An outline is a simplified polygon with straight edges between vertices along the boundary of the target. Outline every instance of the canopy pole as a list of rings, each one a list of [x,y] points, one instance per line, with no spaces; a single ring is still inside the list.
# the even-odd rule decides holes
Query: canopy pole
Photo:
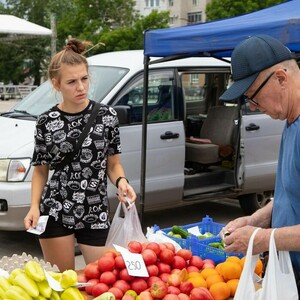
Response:
[[[148,56],[144,56],[144,78],[143,87],[144,85],[143,92],[143,108],[142,131],[142,136],[141,159],[141,163],[140,186],[140,197],[139,201],[140,205],[140,221],[143,226],[145,198],[146,174],[146,160],[147,154],[146,156],[147,146],[147,122],[148,100],[148,90],[149,68],[149,62],[150,60]]]

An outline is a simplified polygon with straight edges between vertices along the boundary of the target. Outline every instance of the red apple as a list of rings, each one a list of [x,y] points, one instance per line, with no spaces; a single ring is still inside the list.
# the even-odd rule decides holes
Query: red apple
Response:
[[[175,294],[168,294],[162,299],[165,300],[180,300],[179,296]]]
[[[180,300],[190,300],[190,297],[187,295],[183,293],[180,293],[178,296]]]
[[[85,275],[84,273],[79,273],[77,277],[78,281],[78,283],[85,283],[89,280],[88,279]],[[80,290],[85,290],[85,287],[81,287],[81,288],[78,289]]]
[[[120,256],[116,256],[115,259],[115,267],[119,269],[123,269],[126,268],[126,265],[124,260],[122,256],[123,255],[118,255]]]
[[[157,256],[155,252],[153,250],[149,249],[146,249],[141,252],[143,253],[141,253],[146,266],[154,264],[157,262]]]
[[[119,275],[119,279],[125,280],[125,281],[129,282],[135,278],[135,277],[128,274],[128,270],[125,268],[121,270],[120,269]]]
[[[124,294],[119,288],[115,287],[112,287],[107,291],[113,293],[115,295],[116,299],[120,299],[119,300],[123,297]]]
[[[214,299],[208,290],[209,289],[202,287],[198,287],[200,288],[193,288],[190,294],[190,299],[193,300],[214,300]]]
[[[146,266],[149,276],[158,276],[159,272],[159,269],[157,265],[155,264],[151,264],[153,265],[148,265]]]
[[[100,275],[100,272],[98,268],[98,261],[94,262],[93,262],[86,265],[84,269],[84,275],[89,279],[97,278],[98,279]]]
[[[148,291],[144,291],[142,292],[138,295],[136,299],[141,300],[153,300],[153,298],[150,292]]]
[[[159,246],[160,246],[160,250],[166,249],[167,247],[164,243],[160,243]]]
[[[109,286],[107,284],[103,283],[98,282],[100,283],[95,284],[92,289],[92,291],[91,291],[93,296],[96,297],[108,291],[109,290]]]
[[[157,276],[150,276],[147,281],[147,284],[149,288],[150,288],[153,283],[159,281],[163,281]]]
[[[193,272],[199,272],[200,271],[199,268],[198,268],[195,266],[189,266],[186,268],[188,273]]]
[[[159,276],[160,279],[165,282],[168,282],[168,279],[170,275],[170,273],[161,273]]]
[[[168,286],[168,294],[173,294],[178,295],[180,293],[180,289],[178,287],[172,286]]]
[[[131,241],[129,242],[127,247],[130,252],[135,253],[141,253],[142,249],[142,244],[140,242],[136,241]]]
[[[175,248],[174,244],[173,244],[170,242],[164,242],[165,246],[169,249],[172,250],[175,255],[176,248],[175,250]]]
[[[209,268],[215,268],[215,262],[213,260],[209,259],[205,259],[204,258],[203,263],[202,269]]]
[[[170,277],[169,275],[167,283],[170,285],[177,287],[179,287],[181,282],[181,279],[179,274],[173,273],[174,274],[170,274]]]
[[[106,283],[107,285],[111,285],[115,283],[117,279],[116,275],[113,272],[109,271],[105,271],[107,272],[103,272],[100,276],[99,281],[103,283]]]
[[[193,284],[191,282],[187,281],[183,282],[182,281],[179,287],[181,292],[187,295],[190,295],[191,290],[194,288]]]
[[[177,251],[176,254],[176,255],[180,256],[186,260],[184,261],[188,261],[192,256],[192,251],[187,249],[181,249]]]
[[[196,266],[199,270],[201,269],[203,265],[203,261],[202,261],[201,257],[194,255],[190,258],[189,263],[189,265],[192,266]]]
[[[159,270],[159,274],[164,273],[171,273],[171,266],[169,264],[162,262],[157,262],[157,265]]]
[[[138,295],[139,294],[143,291],[145,291],[148,287],[146,280],[145,280],[141,278],[136,278],[131,281],[131,289],[135,291]]]
[[[206,258],[206,259],[203,260],[203,263],[210,263],[215,265],[215,262],[211,259]]]
[[[187,263],[185,259],[183,257],[176,255],[175,254],[173,262],[171,264],[172,268],[182,269],[187,267]]]
[[[165,248],[167,249],[162,249],[158,256],[161,262],[167,263],[170,264],[173,262],[175,254],[174,253],[172,250]]]
[[[113,287],[117,287],[118,288],[124,293],[132,287],[130,285],[127,281],[119,279],[113,284]]]
[[[157,298],[162,299],[168,292],[168,287],[166,283],[162,281],[157,281],[152,284],[150,288],[150,292],[153,298]]]
[[[135,300],[135,296],[134,298],[133,296],[129,294],[125,294],[124,296],[123,294],[122,300]],[[182,300],[184,300],[183,298]]]
[[[94,279],[90,279],[87,281],[93,285],[85,287],[85,290],[87,294],[92,295],[92,290],[94,286],[98,283],[99,283],[99,279],[93,278]]]
[[[162,250],[160,249],[160,245],[158,243],[154,242],[150,242],[146,245],[146,249],[150,249],[154,251],[156,254],[157,256],[160,252]]]
[[[103,256],[98,259],[98,268],[101,273],[107,271],[112,271],[114,269],[115,265],[115,258],[114,258],[111,256],[105,255],[107,256]]]

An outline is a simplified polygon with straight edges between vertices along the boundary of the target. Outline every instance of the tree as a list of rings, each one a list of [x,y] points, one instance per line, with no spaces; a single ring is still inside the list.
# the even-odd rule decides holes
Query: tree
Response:
[[[126,50],[143,49],[143,34],[145,30],[163,28],[169,27],[169,11],[159,12],[155,10],[145,17],[140,17],[132,26],[128,27],[124,27],[118,28],[114,30],[104,32],[99,35],[99,41],[106,45],[98,50],[98,52],[116,51],[121,50]]]
[[[137,15],[133,8],[135,1],[131,0],[73,0],[73,6],[70,11],[64,13],[57,21],[58,40],[62,41],[70,36],[91,41],[96,45],[99,41],[99,34],[103,31],[107,31],[131,26],[136,19]]]
[[[2,43],[2,48],[6,49],[4,54],[7,58],[6,63],[7,66],[7,61],[12,62],[12,65],[17,67],[15,73],[10,67],[0,70],[1,74],[1,78],[5,78],[8,76],[16,83],[22,83],[26,76],[32,76],[34,79],[34,84],[39,85],[45,69],[43,66],[45,61],[49,60],[50,48],[50,37],[40,37],[36,38],[17,39],[11,44]],[[48,0],[41,1],[37,0],[6,0],[3,13],[11,14],[42,26],[49,27],[50,22],[47,13],[47,5],[52,1]],[[27,63],[27,67],[23,65]]]
[[[232,17],[248,13],[255,11],[277,4],[282,3],[287,1],[284,0],[211,0],[211,2],[207,4],[206,9],[206,13],[207,21],[217,20],[220,19]]]

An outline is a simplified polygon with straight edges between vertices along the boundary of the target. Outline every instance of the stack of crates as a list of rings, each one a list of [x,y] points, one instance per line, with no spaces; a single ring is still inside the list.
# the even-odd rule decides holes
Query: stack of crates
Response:
[[[211,233],[215,236],[199,239],[196,235],[190,234],[186,239],[182,238],[175,237],[168,234],[172,229],[171,227],[167,228],[161,229],[156,225],[154,225],[154,232],[160,230],[164,233],[170,238],[176,242],[184,249],[188,249],[192,251],[193,255],[199,256],[203,259],[211,259],[217,264],[226,260],[227,257],[235,255],[241,258],[244,255],[235,253],[228,253],[221,249],[209,246],[210,243],[217,243],[222,241],[219,235],[220,232],[225,225],[219,223],[213,222],[213,219],[207,216],[202,219],[202,222],[195,223],[179,226],[188,231],[192,228],[197,227],[200,233],[204,235],[207,231]]]

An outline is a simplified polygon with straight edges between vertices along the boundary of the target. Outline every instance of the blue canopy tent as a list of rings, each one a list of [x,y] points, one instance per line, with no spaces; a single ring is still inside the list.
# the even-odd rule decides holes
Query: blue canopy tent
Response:
[[[280,40],[293,52],[300,52],[300,0],[291,0],[280,4],[251,13],[231,18],[210,22],[167,29],[149,30],[144,33],[144,96],[143,119],[142,140],[140,197],[141,213],[142,218],[144,206],[146,168],[147,123],[148,80],[149,66],[150,64],[187,57],[196,56],[211,56],[223,59],[223,57],[230,57],[233,50],[237,44],[251,35],[264,34],[270,35]]]
[[[251,13],[231,18],[210,22],[167,29],[153,30],[146,31],[144,37],[144,54],[148,57],[161,57],[170,58],[173,56],[205,56],[209,55],[219,57],[223,57],[230,56],[232,51],[237,44],[251,35],[264,34],[270,35],[280,40],[293,51],[300,52],[300,0],[293,0]]]

